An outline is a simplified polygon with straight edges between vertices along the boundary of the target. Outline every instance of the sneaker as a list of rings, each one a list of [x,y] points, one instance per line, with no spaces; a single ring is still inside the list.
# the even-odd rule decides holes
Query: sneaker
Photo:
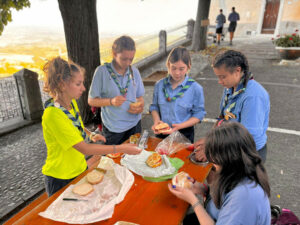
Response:
[[[229,45],[232,46],[232,41],[230,41]]]
[[[219,40],[217,44],[220,45],[220,41]]]

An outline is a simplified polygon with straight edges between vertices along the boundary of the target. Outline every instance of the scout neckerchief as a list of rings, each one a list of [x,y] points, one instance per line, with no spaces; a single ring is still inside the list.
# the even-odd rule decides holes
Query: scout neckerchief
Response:
[[[165,79],[164,77],[163,84],[163,89],[165,96],[166,100],[170,102],[173,101],[175,101],[178,97],[182,97],[183,95],[192,84],[192,83],[196,81],[195,80],[191,78],[188,78],[187,82],[185,84],[177,94],[171,98],[168,93],[167,88],[168,80],[170,77],[170,75],[168,75]]]
[[[224,110],[228,103],[228,98],[229,94],[225,94],[225,95],[223,103],[221,112],[221,116],[219,117],[226,119],[224,120],[229,120],[231,118],[236,118],[236,115],[235,115],[231,112],[234,108],[236,105],[236,101],[235,101],[229,105],[227,109],[225,110]],[[237,96],[244,92],[246,90],[246,86],[236,91],[232,94],[232,99],[234,99],[236,100]],[[238,87],[243,84],[245,77],[246,76],[243,76],[238,85]],[[253,79],[253,75],[251,74],[250,73],[249,80]]]
[[[131,73],[128,78],[125,88],[122,88],[116,75],[112,68],[110,63],[105,63],[105,65],[107,69],[110,74],[110,75],[113,79],[115,83],[119,89],[121,94],[124,96],[126,96],[128,89],[129,85],[133,75],[132,76],[132,72]],[[129,71],[131,71],[133,70],[130,68],[131,70]]]
[[[71,102],[71,105],[75,113],[75,117],[66,109],[59,104],[55,103],[54,104],[53,98],[51,98],[47,100],[44,105],[46,110],[47,107],[55,107],[61,109],[68,117],[72,122],[73,125],[80,131],[83,138],[85,139],[87,136],[87,135],[82,126],[79,118],[79,114],[76,110],[73,104],[73,102]],[[89,141],[89,138],[88,139]]]

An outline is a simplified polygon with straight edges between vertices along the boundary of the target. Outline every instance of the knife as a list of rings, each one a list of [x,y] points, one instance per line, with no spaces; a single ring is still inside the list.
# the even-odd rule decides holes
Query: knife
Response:
[[[64,201],[89,201],[85,199],[68,198],[63,198]]]

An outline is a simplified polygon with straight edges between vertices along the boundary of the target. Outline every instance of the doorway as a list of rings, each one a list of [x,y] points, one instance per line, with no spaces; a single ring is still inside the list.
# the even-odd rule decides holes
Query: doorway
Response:
[[[264,15],[262,27],[261,33],[264,34],[274,34],[275,29],[278,16],[279,8],[280,4],[280,0],[266,0],[265,10]]]

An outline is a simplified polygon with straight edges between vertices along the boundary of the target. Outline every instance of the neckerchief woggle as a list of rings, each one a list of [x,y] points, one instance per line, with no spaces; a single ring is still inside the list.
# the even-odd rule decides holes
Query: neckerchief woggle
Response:
[[[126,96],[131,79],[132,81],[132,77],[133,75],[131,74],[129,75],[125,88],[122,88],[116,75],[112,68],[110,63],[106,63],[103,65],[105,65],[107,69],[110,74],[110,75],[113,79],[115,83],[119,89],[121,94],[124,96]]]
[[[229,98],[228,100],[228,98],[229,94],[226,94],[224,98],[223,105],[222,104],[221,114],[219,119],[223,119],[228,120],[231,118],[235,119],[237,117],[231,111],[233,110],[236,105],[236,101],[235,101],[228,106],[228,109],[227,107],[225,111],[224,108],[227,106]],[[245,91],[246,90],[246,86],[236,91],[232,94],[232,99],[236,99],[238,95],[239,95]],[[245,79],[245,76],[243,76],[238,85],[238,86],[242,85]],[[249,80],[252,80],[253,78],[252,72],[249,77]]]
[[[165,95],[165,97],[168,102],[175,101],[178,97],[182,97],[184,93],[185,92],[187,91],[190,86],[191,86],[194,81],[195,83],[195,80],[191,78],[188,78],[187,82],[186,83],[176,95],[171,98],[168,93],[167,90],[168,79],[172,76],[169,75],[169,73],[165,79],[164,77],[163,84],[163,91]]]
[[[86,133],[81,125],[80,119],[79,118],[79,114],[76,110],[73,104],[73,102],[71,102],[71,105],[75,113],[75,117],[66,109],[59,104],[54,103],[54,102],[53,98],[51,98],[47,100],[44,105],[45,109],[48,107],[55,107],[61,109],[68,117],[72,122],[73,125],[80,131],[83,138],[85,139],[87,138],[89,142],[90,140]]]

